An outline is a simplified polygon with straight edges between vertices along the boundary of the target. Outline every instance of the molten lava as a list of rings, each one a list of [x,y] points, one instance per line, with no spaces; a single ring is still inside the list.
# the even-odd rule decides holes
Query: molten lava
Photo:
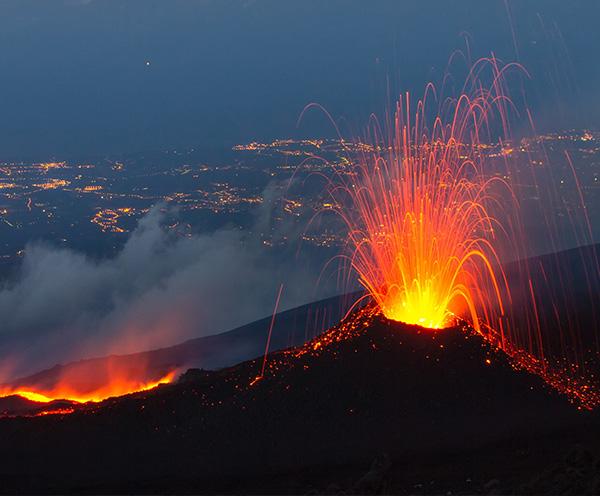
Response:
[[[90,391],[82,391],[75,388],[67,382],[60,382],[50,389],[47,390],[42,387],[36,386],[29,388],[8,388],[0,389],[0,397],[13,395],[17,395],[32,401],[47,403],[56,400],[68,400],[80,403],[91,402],[98,402],[111,397],[122,396],[126,394],[148,390],[156,387],[161,384],[171,383],[175,375],[173,370],[158,380],[147,381],[135,380],[135,381],[123,379],[115,378],[109,383]]]

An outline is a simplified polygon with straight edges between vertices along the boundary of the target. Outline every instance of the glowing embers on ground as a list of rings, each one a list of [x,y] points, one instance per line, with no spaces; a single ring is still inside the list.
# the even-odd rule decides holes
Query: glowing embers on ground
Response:
[[[290,368],[295,363],[301,363],[300,357],[315,356],[330,353],[334,359],[336,344],[346,340],[360,341],[359,336],[368,336],[371,328],[379,328],[383,326],[402,326],[399,333],[391,332],[390,337],[400,336],[405,345],[413,348],[413,352],[427,354],[426,358],[438,362],[448,353],[455,358],[452,352],[443,347],[461,346],[460,342],[466,340],[472,342],[473,354],[469,359],[479,359],[487,365],[504,363],[512,370],[523,370],[541,378],[548,387],[563,395],[572,403],[583,409],[592,410],[600,406],[600,393],[597,384],[581,378],[572,377],[567,370],[549,366],[542,360],[514,346],[509,342],[501,343],[501,335],[492,329],[483,329],[477,330],[469,323],[458,318],[455,322],[453,338],[448,339],[446,332],[440,336],[436,331],[428,332],[420,326],[405,327],[386,318],[375,304],[370,304],[358,310],[338,325],[315,338],[299,349],[289,351],[279,359],[270,361],[269,371],[274,378],[284,370]],[[440,343],[439,348],[431,345],[431,339]],[[451,364],[453,370],[462,364]],[[371,345],[377,350],[374,340]],[[362,351],[357,348],[356,352]]]
[[[481,334],[488,343],[495,349],[506,354],[512,367],[517,370],[525,370],[542,378],[546,384],[561,394],[565,395],[571,403],[577,404],[580,409],[592,410],[600,405],[600,391],[598,384],[582,377],[575,377],[568,368],[555,365],[550,366],[545,358],[538,358],[514,345],[510,341],[502,340],[502,335],[489,327]],[[473,327],[467,322],[459,319],[458,324],[465,332],[473,332]]]

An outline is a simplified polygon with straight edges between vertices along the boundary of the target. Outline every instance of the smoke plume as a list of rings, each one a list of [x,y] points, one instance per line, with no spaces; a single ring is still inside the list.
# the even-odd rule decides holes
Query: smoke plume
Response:
[[[272,313],[280,284],[285,283],[279,310],[308,302],[313,298],[321,265],[302,253],[296,258],[296,246],[276,255],[244,230],[220,230],[209,234],[181,237],[160,226],[165,213],[155,207],[142,219],[120,252],[113,258],[97,260],[71,250],[36,244],[28,246],[18,275],[0,289],[0,381],[35,372],[55,364],[89,357],[135,352],[175,344],[187,339],[224,332]],[[323,290],[318,296],[328,296]]]

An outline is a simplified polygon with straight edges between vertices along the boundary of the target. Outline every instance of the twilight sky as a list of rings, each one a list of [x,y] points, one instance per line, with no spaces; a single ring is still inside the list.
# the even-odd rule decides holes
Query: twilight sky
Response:
[[[312,101],[324,105],[335,117],[344,116],[360,130],[370,111],[381,113],[387,75],[394,93],[410,90],[417,98],[422,95],[425,82],[442,74],[453,51],[465,48],[464,32],[469,34],[473,59],[493,53],[506,62],[520,61],[534,78],[526,86],[530,106],[542,131],[549,121],[556,126],[600,126],[600,3],[596,0],[555,1],[453,0],[380,0],[372,2],[351,0],[227,0],[0,0],[0,156],[5,157],[58,156],[167,149],[297,136],[296,121],[304,106]],[[324,131],[323,119],[316,115],[302,125],[301,134],[314,135]],[[518,51],[516,55],[506,6],[511,12]]]

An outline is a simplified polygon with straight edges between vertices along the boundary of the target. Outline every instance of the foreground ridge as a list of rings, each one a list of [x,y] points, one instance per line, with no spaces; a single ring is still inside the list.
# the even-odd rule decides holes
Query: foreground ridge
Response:
[[[261,380],[264,356],[218,371],[191,369],[170,385],[97,403],[73,406],[73,413],[0,419],[0,436],[4,448],[0,453],[2,491],[9,493],[153,493],[157,492],[220,494],[236,493],[303,494],[315,487],[322,491],[334,484],[346,492],[353,489],[376,461],[389,472],[388,492],[414,492],[415,485],[427,482],[426,493],[473,492],[495,478],[502,480],[501,488],[509,492],[561,458],[572,439],[585,439],[600,426],[596,413],[577,409],[538,376],[514,367],[510,357],[474,331],[459,325],[442,330],[432,330],[388,320],[369,304],[304,346],[268,354]],[[516,451],[536,449],[528,461],[513,456]]]

